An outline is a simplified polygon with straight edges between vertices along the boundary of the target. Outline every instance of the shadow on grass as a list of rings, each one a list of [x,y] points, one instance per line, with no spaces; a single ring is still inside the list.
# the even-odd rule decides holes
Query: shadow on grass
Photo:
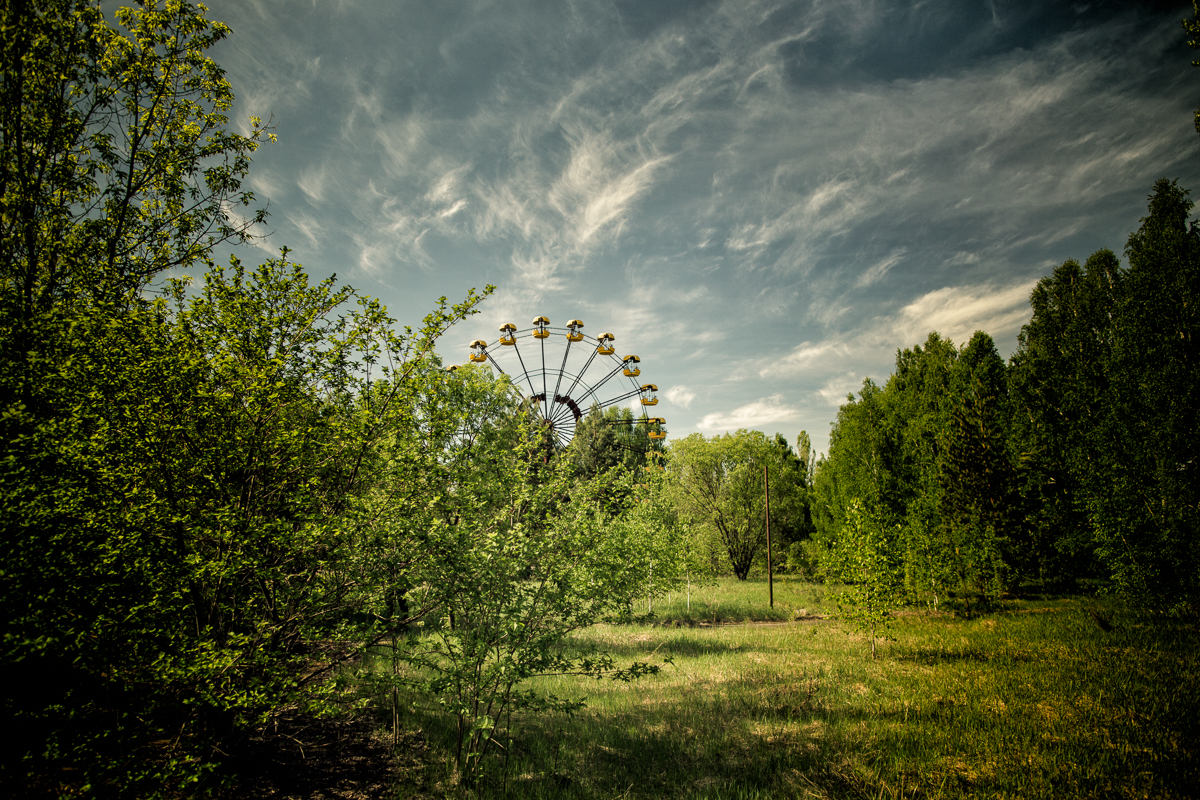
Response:
[[[835,797],[874,796],[831,742],[801,735],[784,739],[756,734],[727,724],[734,709],[725,704],[697,701],[649,718],[631,714],[608,715],[585,712],[572,719],[554,718],[515,719],[512,738],[503,737],[488,766],[481,796],[530,798],[695,797],[763,797],[795,796],[804,789],[817,787]],[[435,717],[422,714],[411,720],[449,748],[453,741],[453,729]],[[821,714],[808,714],[802,722],[819,721]]]
[[[1005,649],[991,650],[981,647],[969,647],[957,649],[937,648],[925,648],[907,649],[897,648],[891,656],[897,662],[909,662],[924,666],[933,666],[951,664],[1027,663],[1036,660],[1036,655],[1028,651],[1016,651]]]

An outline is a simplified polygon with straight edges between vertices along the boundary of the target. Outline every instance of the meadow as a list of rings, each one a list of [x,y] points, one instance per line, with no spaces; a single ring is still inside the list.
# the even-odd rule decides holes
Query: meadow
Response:
[[[452,775],[453,722],[423,696],[405,696],[404,739],[400,748],[396,797],[633,798],[670,797],[723,798],[1193,797],[1200,793],[1200,701],[1196,694],[1200,657],[1196,622],[1137,613],[1112,600],[1078,597],[1009,599],[998,611],[968,619],[944,613],[901,612],[874,660],[865,637],[837,620],[831,588],[777,578],[774,610],[767,607],[766,581],[728,581],[692,589],[691,598],[675,594],[634,624],[600,624],[574,635],[570,647],[606,649],[621,659],[666,663],[658,675],[628,683],[544,677],[535,686],[552,695],[587,698],[587,707],[572,716],[513,717],[479,785],[467,790]]]

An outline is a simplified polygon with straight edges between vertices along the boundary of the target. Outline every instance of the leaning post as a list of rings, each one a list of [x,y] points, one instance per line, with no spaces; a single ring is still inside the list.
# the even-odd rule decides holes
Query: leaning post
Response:
[[[769,494],[769,481],[768,466],[764,464],[764,478],[766,521],[767,554],[768,568],[769,604],[773,609],[773,582],[772,553],[770,527]]]

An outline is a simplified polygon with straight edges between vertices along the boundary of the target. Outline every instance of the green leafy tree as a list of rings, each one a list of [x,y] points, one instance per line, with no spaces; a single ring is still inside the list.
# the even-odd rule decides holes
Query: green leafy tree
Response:
[[[835,548],[851,505],[857,501],[874,513],[897,519],[903,512],[902,486],[897,473],[901,455],[899,435],[891,420],[884,392],[871,379],[865,379],[857,400],[852,394],[841,407],[831,430],[828,456],[817,462],[811,497],[812,517],[816,531],[814,538],[818,562],[827,558]]]
[[[231,275],[214,268],[198,291],[187,296],[181,281],[169,284],[170,298],[76,320],[55,357],[54,410],[37,429],[9,443],[3,486],[6,531],[14,549],[5,553],[6,678],[31,681],[26,700],[5,710],[32,734],[8,777],[17,783],[63,766],[93,782],[148,796],[177,783],[198,780],[214,768],[220,743],[302,693],[348,653],[313,661],[307,643],[327,636],[364,603],[364,575],[353,560],[370,526],[354,502],[383,478],[377,451],[390,432],[413,429],[408,401],[437,335],[475,302],[434,314],[417,336],[396,336],[381,306],[366,299],[355,313],[339,309],[353,294],[327,281],[312,287],[300,267],[281,257],[248,273],[235,261]],[[371,398],[369,366],[380,355],[396,366]],[[173,752],[154,749],[170,731]]]
[[[1019,455],[1019,480],[1036,561],[1030,571],[1043,579],[1089,577],[1099,574],[1087,490],[1090,475],[1099,468],[1096,434],[1111,395],[1107,365],[1111,360],[1115,314],[1123,273],[1112,251],[1099,250],[1082,266],[1070,259],[1040,281],[1031,295],[1032,318],[1022,330],[1008,371],[1013,413],[1013,446]]]
[[[244,241],[263,212],[239,216],[232,210],[253,203],[253,195],[240,188],[250,157],[266,133],[256,119],[248,137],[226,130],[233,95],[221,69],[205,52],[230,33],[225,25],[208,21],[199,9],[177,0],[152,1],[114,13],[124,33],[109,26],[98,3],[85,0],[15,0],[0,9],[0,128],[0,269],[6,313],[29,325],[36,314],[72,297],[126,302],[162,269],[194,263],[222,241]]]
[[[174,688],[162,686],[159,653],[178,651],[187,633],[176,616],[189,589],[172,559],[178,539],[162,476],[187,468],[167,446],[187,435],[190,419],[177,413],[207,380],[205,358],[180,341],[165,320],[165,307],[143,302],[138,292],[165,268],[192,264],[219,242],[244,241],[261,212],[234,213],[254,200],[239,184],[264,133],[256,121],[249,137],[225,130],[232,95],[219,67],[205,53],[229,31],[187,3],[149,3],[115,13],[123,32],[109,26],[97,1],[19,0],[0,6],[0,479],[4,582],[0,594],[5,680],[26,688],[20,701],[4,701],[4,725],[28,734],[0,763],[0,782],[24,794],[31,772],[47,792],[72,792],[84,784],[149,795],[166,779],[186,783],[204,772],[203,759],[182,734],[173,739],[183,747],[170,758],[147,746],[186,702]],[[143,461],[150,452],[160,459],[157,469]],[[53,774],[75,784],[56,787]]]
[[[904,591],[901,552],[903,537],[899,525],[888,525],[872,514],[858,501],[852,501],[847,510],[846,521],[833,556],[830,572],[846,585],[838,595],[839,608],[842,615],[869,637],[872,659],[876,654],[876,639],[890,627],[894,610],[904,604]]]
[[[764,467],[771,473],[772,515],[779,514],[781,518],[795,518],[803,498],[799,481],[800,473],[775,443],[760,432],[740,430],[709,439],[698,433],[671,442],[667,464],[680,514],[686,521],[709,530],[727,559],[728,566],[740,580],[745,580],[759,557],[765,552],[766,535]]]
[[[1121,279],[1107,370],[1109,391],[1107,410],[1096,436],[1096,457],[1100,467],[1090,477],[1090,505],[1096,521],[1097,552],[1121,591],[1132,597],[1168,604],[1195,603],[1200,596],[1200,565],[1196,538],[1200,525],[1200,472],[1195,455],[1200,409],[1196,386],[1200,386],[1200,361],[1197,357],[1200,325],[1196,299],[1200,296],[1200,231],[1188,218],[1194,205],[1177,183],[1160,178],[1149,199],[1149,214],[1129,238],[1125,252],[1130,267]]]
[[[653,455],[665,452],[663,440],[650,439],[648,426],[639,422],[628,406],[612,406],[602,409],[595,405],[578,422],[569,450],[571,458],[580,476],[593,477],[618,465],[640,475]]]
[[[445,708],[457,720],[456,766],[467,779],[476,780],[504,725],[514,712],[573,711],[583,706],[580,699],[549,696],[528,686],[533,677],[549,674],[577,674],[626,680],[657,671],[655,666],[638,662],[620,668],[609,654],[572,652],[563,637],[608,615],[624,613],[632,599],[650,591],[656,543],[645,536],[662,507],[646,508],[648,490],[636,487],[630,474],[618,467],[589,480],[577,480],[569,458],[538,458],[541,424],[535,414],[496,418],[497,435],[477,438],[470,448],[446,451],[442,466],[445,481],[436,495],[425,497],[425,515],[402,538],[413,538],[428,556],[412,565],[409,596],[415,604],[441,610],[444,620],[428,636],[412,638],[398,656],[419,669],[414,679],[422,693]]]
[[[1006,567],[1017,564],[1022,554],[1019,518],[1016,514],[1016,476],[1008,446],[1008,407],[1004,366],[989,335],[978,331],[962,351],[951,375],[950,422],[942,447],[940,508],[943,556],[948,560],[956,591],[969,603],[972,596],[991,601],[998,598],[1006,585]]]
[[[904,511],[904,566],[906,590],[912,598],[925,597],[936,608],[947,589],[945,552],[940,540],[942,488],[940,474],[944,433],[948,429],[950,378],[959,354],[952,342],[932,331],[923,344],[897,352],[896,369],[883,388],[885,412],[898,437],[900,457],[896,460],[897,494]]]

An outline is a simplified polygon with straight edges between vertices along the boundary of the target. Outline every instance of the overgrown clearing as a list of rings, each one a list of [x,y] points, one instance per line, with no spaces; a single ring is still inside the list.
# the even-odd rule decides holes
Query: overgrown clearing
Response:
[[[672,661],[660,674],[629,683],[543,677],[535,685],[546,694],[587,698],[587,708],[572,717],[513,718],[512,732],[498,737],[505,751],[485,766],[483,797],[1041,797],[1058,796],[1191,797],[1200,783],[1197,631],[1194,623],[1145,618],[1104,600],[1074,597],[1007,601],[1000,611],[974,619],[919,613],[899,617],[891,641],[872,662],[865,639],[837,620],[809,620],[780,625],[631,624],[594,626],[571,638],[580,649],[599,647],[627,660]],[[456,786],[449,767],[455,732],[444,713],[408,695],[406,723],[428,747],[424,767],[404,774],[397,796],[414,798],[476,793]],[[741,619],[771,619],[764,580],[738,584],[731,580],[693,591],[692,609],[744,602]],[[830,612],[827,586],[776,582],[776,612]],[[655,610],[665,619],[684,618],[684,599]],[[760,613],[753,613],[752,597],[761,593]]]

